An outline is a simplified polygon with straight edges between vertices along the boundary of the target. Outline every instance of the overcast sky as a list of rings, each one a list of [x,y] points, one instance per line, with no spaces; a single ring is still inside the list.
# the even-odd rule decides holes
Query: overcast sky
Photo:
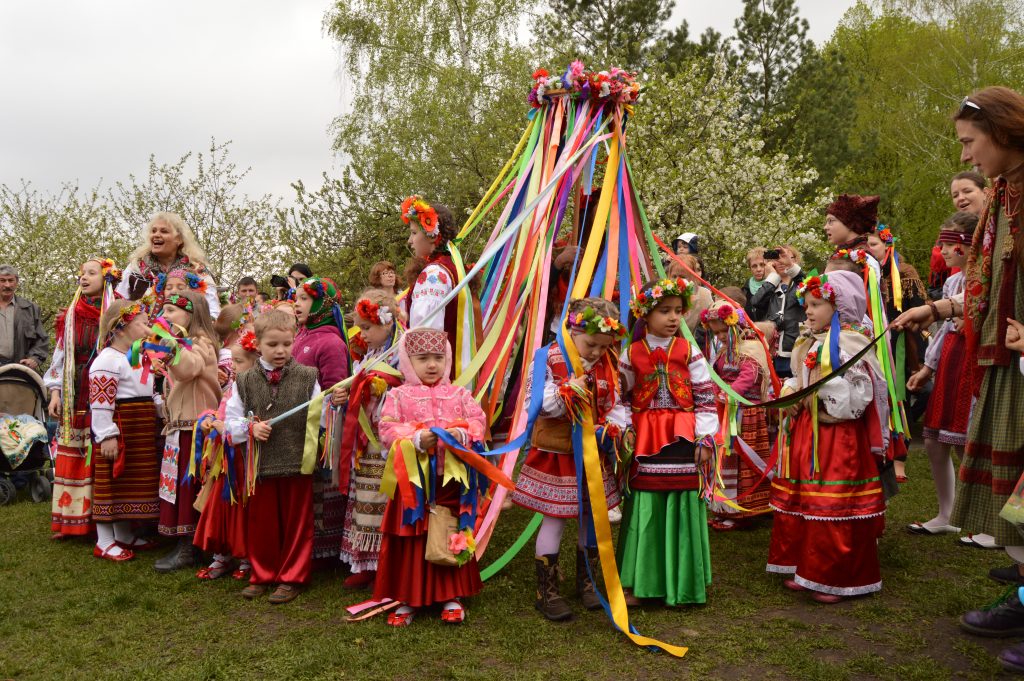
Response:
[[[330,149],[329,124],[342,111],[347,94],[335,45],[322,33],[322,22],[329,0],[92,0],[36,0],[24,2],[0,1],[0,184],[17,185],[23,178],[42,190],[53,190],[63,181],[77,181],[85,188],[145,173],[150,153],[170,163],[189,150],[205,150],[211,138],[233,142],[231,157],[240,167],[252,167],[243,189],[251,195],[267,193],[290,198],[289,182],[299,179],[318,187],[321,172],[337,170],[337,161]],[[678,0],[674,20],[687,19],[693,36],[710,26],[729,35],[743,0]],[[828,39],[853,0],[799,0],[801,11],[811,24],[811,37],[820,43]]]

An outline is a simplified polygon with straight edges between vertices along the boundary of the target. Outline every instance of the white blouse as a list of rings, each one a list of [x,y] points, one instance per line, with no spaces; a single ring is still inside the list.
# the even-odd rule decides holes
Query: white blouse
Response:
[[[833,379],[820,388],[817,394],[827,414],[837,420],[852,420],[860,418],[874,399],[874,390],[870,370],[866,362],[862,361],[852,367],[842,376]],[[795,363],[793,369],[799,369],[799,377],[795,376],[786,380],[784,386],[795,392],[809,385],[810,369],[801,362],[799,368]],[[816,340],[808,352],[827,352],[822,341]],[[844,364],[852,358],[851,354],[840,348],[840,364]]]
[[[148,372],[144,383],[142,368],[132,368],[125,353],[108,346],[104,348],[91,364],[89,375],[89,396],[91,415],[91,428],[96,443],[119,435],[119,430],[113,419],[117,400],[153,396],[153,374]]]
[[[452,291],[454,284],[448,271],[438,264],[428,264],[421,273],[409,297],[409,329],[425,326],[439,330],[444,330],[444,311],[439,312],[429,319],[425,319],[429,313],[441,306],[443,299]]]
[[[249,420],[236,383],[231,385],[231,395],[225,407],[225,414],[224,418],[227,439],[231,445],[244,444],[248,438]],[[318,382],[315,382],[311,396],[311,400],[322,392]],[[267,371],[272,371],[273,367],[260,357],[259,364]],[[325,416],[321,413],[321,428],[326,425]],[[325,397],[324,402],[325,407],[330,404],[330,400]]]
[[[950,332],[954,332],[955,324],[952,319],[947,319],[940,325],[939,329],[932,338],[926,350],[924,364],[933,371],[937,370],[944,340]],[[962,293],[964,289],[965,277],[964,272],[958,272],[948,278],[943,287],[943,298],[950,298]]]

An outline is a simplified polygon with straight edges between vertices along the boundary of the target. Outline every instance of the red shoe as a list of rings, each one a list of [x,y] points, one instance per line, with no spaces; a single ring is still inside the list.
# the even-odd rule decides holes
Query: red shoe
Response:
[[[233,571],[231,575],[233,579],[238,580],[247,580],[250,576],[251,566],[241,567],[241,566]]]
[[[402,627],[409,626],[412,622],[416,614],[416,610],[407,606],[402,606],[389,614],[386,621],[387,625],[394,627]]]
[[[809,590],[798,583],[793,579],[787,579],[783,581],[783,585],[788,589],[797,592]]]
[[[815,592],[812,597],[816,601],[825,604],[834,604],[845,600],[845,597],[837,595],[819,592]]]
[[[220,561],[216,561],[211,566],[204,567],[197,571],[196,576],[198,579],[205,580],[214,580],[223,577],[229,573],[229,565],[226,563],[221,563]]]
[[[458,600],[447,602],[443,607],[441,613],[441,621],[445,623],[460,624],[464,621],[466,616],[465,609]]]
[[[708,523],[711,528],[720,532],[726,532],[738,529],[740,524],[735,521],[730,519],[723,519],[713,518]]]
[[[903,484],[908,482],[909,478],[905,475],[897,475],[896,478],[896,482],[899,484]]]
[[[116,546],[116,542],[105,550],[99,547],[94,545],[93,556],[95,557],[117,562],[121,562],[130,560],[134,558],[133,552],[129,549],[122,548],[121,553],[117,555],[113,555],[109,553],[110,549]]]
[[[353,590],[366,588],[373,584],[376,576],[376,571],[363,571],[365,572],[355,573],[346,578],[343,582],[343,588]]]
[[[123,549],[129,550],[133,552],[138,552],[151,550],[156,548],[160,545],[158,541],[154,540],[149,540],[139,537],[135,537],[131,543],[116,541],[114,542]]]

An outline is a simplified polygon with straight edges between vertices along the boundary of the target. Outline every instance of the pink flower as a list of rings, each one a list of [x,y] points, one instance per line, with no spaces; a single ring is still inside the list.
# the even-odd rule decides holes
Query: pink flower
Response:
[[[585,67],[583,62],[579,60],[576,60],[571,63],[570,68],[570,72],[573,78],[577,78],[583,74]]]
[[[448,549],[454,554],[458,554],[467,549],[468,547],[468,542],[466,536],[460,532],[450,534],[448,542]]]

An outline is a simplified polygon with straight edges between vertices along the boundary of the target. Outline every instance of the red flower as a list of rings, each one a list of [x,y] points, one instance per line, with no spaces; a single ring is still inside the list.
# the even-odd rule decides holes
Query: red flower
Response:
[[[417,279],[417,283],[420,284],[425,283],[427,279],[427,276],[425,272],[421,272]]]
[[[808,353],[805,357],[804,364],[808,369],[813,370],[817,365],[818,355],[816,351],[813,351]]]
[[[438,272],[438,277],[439,281],[443,284],[448,284],[448,278],[444,272],[442,271],[443,272]]]
[[[71,505],[72,501],[71,495],[66,491],[60,496],[58,503],[58,508],[64,508]]]
[[[534,72],[532,76],[534,80],[539,80],[543,78],[547,78],[549,76],[549,72],[546,69],[540,68]]]

